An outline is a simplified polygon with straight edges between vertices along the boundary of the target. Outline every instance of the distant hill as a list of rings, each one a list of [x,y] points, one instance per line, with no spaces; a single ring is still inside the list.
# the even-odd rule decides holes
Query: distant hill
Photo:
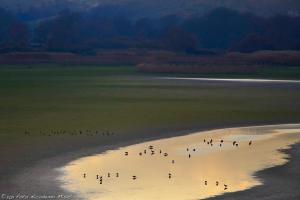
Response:
[[[137,12],[141,10],[148,14],[153,13],[156,15],[177,14],[183,15],[200,14],[204,14],[215,8],[220,7],[224,7],[238,10],[238,11],[255,13],[256,14],[266,16],[277,14],[296,14],[296,15],[300,13],[300,0],[163,0],[165,1],[157,0],[104,0],[90,0],[94,5],[99,4],[109,4],[113,3],[119,5],[124,5],[128,6],[135,7]],[[85,2],[89,2],[88,0]]]
[[[139,17],[143,16],[148,17],[153,17],[172,14],[183,15],[181,16],[190,15],[202,15],[217,7],[224,7],[238,10],[244,12],[249,12],[265,16],[277,14],[299,15],[300,11],[300,0],[225,0],[163,0],[165,1],[157,0],[0,0],[0,6],[12,10],[24,12],[34,8],[45,9],[51,8],[52,10],[73,9],[86,9],[98,6],[120,6],[126,10],[130,10],[131,14]]]

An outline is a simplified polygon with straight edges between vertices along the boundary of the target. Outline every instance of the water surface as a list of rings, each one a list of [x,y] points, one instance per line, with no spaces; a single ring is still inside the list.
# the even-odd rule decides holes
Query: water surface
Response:
[[[258,171],[266,168],[285,164],[288,160],[287,155],[277,150],[286,148],[300,141],[300,125],[278,125],[276,126],[266,126],[222,129],[210,131],[198,132],[190,135],[152,141],[138,144],[82,158],[71,162],[66,166],[60,169],[63,175],[59,179],[64,189],[75,193],[84,199],[97,200],[103,199],[108,200],[141,200],[155,199],[170,200],[202,199],[230,192],[241,191],[264,183],[253,175]]]
[[[300,80],[293,80],[275,79],[261,79],[257,78],[253,79],[249,78],[242,78],[244,79],[238,78],[193,78],[175,77],[165,77],[162,79],[179,80],[184,80],[207,81],[211,81],[228,82],[247,82],[252,83],[250,82],[257,83],[300,83]]]

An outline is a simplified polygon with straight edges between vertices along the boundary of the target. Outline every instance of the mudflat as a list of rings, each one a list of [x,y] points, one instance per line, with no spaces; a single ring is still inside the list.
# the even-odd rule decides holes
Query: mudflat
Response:
[[[66,68],[53,67],[23,68],[1,68],[0,73],[1,110],[0,129],[0,185],[1,193],[12,191],[18,192],[13,183],[12,177],[42,161],[66,153],[96,147],[106,147],[111,145],[130,144],[140,141],[189,133],[193,130],[200,130],[238,126],[289,123],[297,123],[300,119],[300,85],[292,83],[253,83],[201,81],[178,80],[159,80],[154,77],[139,74],[131,67],[88,67]],[[70,133],[79,130],[97,132],[102,134],[93,134],[71,135]],[[66,131],[68,134],[60,135],[48,134],[52,131]],[[103,137],[102,133],[108,131],[116,134]],[[28,131],[29,135],[24,134]]]

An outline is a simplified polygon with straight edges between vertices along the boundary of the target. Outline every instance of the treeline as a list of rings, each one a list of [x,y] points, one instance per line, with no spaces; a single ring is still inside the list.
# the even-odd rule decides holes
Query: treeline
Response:
[[[10,13],[3,9],[0,9],[0,52],[15,51],[24,51],[28,49],[29,45],[30,38],[29,33],[29,26],[18,19]]]
[[[210,53],[220,50],[230,51],[251,52],[259,50],[300,50],[300,17],[280,16],[275,16],[268,18],[263,18],[250,14],[246,14],[223,8],[216,9],[204,16],[198,17],[183,18],[173,15],[167,16],[157,19],[143,18],[133,20],[126,18],[126,14],[121,15],[112,11],[95,8],[85,13],[73,12],[67,10],[63,11],[56,17],[33,23],[24,22],[5,10],[0,9],[0,52],[21,51],[37,51],[72,52],[84,54],[93,54],[99,49],[123,49],[127,48],[144,49],[159,49],[192,53]]]

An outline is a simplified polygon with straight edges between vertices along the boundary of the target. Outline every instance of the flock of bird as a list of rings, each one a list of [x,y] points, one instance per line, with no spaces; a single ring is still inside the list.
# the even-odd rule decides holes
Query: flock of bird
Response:
[[[139,156],[142,156],[147,154],[147,153],[152,156],[153,155],[157,152],[154,150],[154,146],[150,145],[141,152],[138,153]],[[197,150],[197,148],[191,148],[187,147],[186,150],[189,153],[187,154],[189,159],[192,157],[192,152],[196,152]],[[211,147],[215,144],[214,143],[213,139],[208,140],[204,139],[203,142],[207,145]],[[169,155],[168,153],[164,152],[160,149],[156,151],[161,155],[165,157],[168,157]],[[96,176],[96,180],[99,180],[99,184],[103,184],[103,180],[104,178],[98,174]],[[226,141],[232,143],[232,146],[237,147],[239,146],[238,142],[236,141]],[[224,140],[221,140],[216,144],[221,147],[225,142]],[[169,179],[170,179],[174,176],[169,172],[166,177]],[[119,179],[120,175],[118,172],[114,174],[115,177]],[[132,175],[132,180],[136,180],[138,178],[136,175]],[[220,182],[219,181],[215,181],[215,186],[220,186]],[[125,156],[129,156],[129,152],[125,150],[124,154]],[[111,173],[107,173],[107,178],[113,177]],[[225,190],[229,189],[227,184],[223,184]],[[205,180],[204,183],[205,186],[207,186],[209,181]],[[252,145],[252,141],[250,140],[248,143],[249,147],[250,146]],[[83,175],[84,180],[87,176],[87,175],[85,172]],[[175,160],[172,160],[171,163],[174,164],[175,164]]]
[[[64,136],[62,135],[77,136],[114,136],[115,134],[115,133],[111,131],[107,131],[91,130],[71,130],[73,131],[65,130],[51,130],[47,131],[39,131],[38,133],[43,136]],[[36,135],[36,133],[25,130],[24,133],[25,136]]]
[[[211,146],[213,146],[213,139],[210,139],[208,142],[205,138],[204,141],[203,139],[204,143],[206,143]],[[239,145],[237,141],[233,141],[232,144],[234,146],[238,147]],[[224,140],[220,140],[219,145],[221,148],[224,142]],[[250,147],[252,145],[252,141],[250,140],[248,144],[249,144]]]

